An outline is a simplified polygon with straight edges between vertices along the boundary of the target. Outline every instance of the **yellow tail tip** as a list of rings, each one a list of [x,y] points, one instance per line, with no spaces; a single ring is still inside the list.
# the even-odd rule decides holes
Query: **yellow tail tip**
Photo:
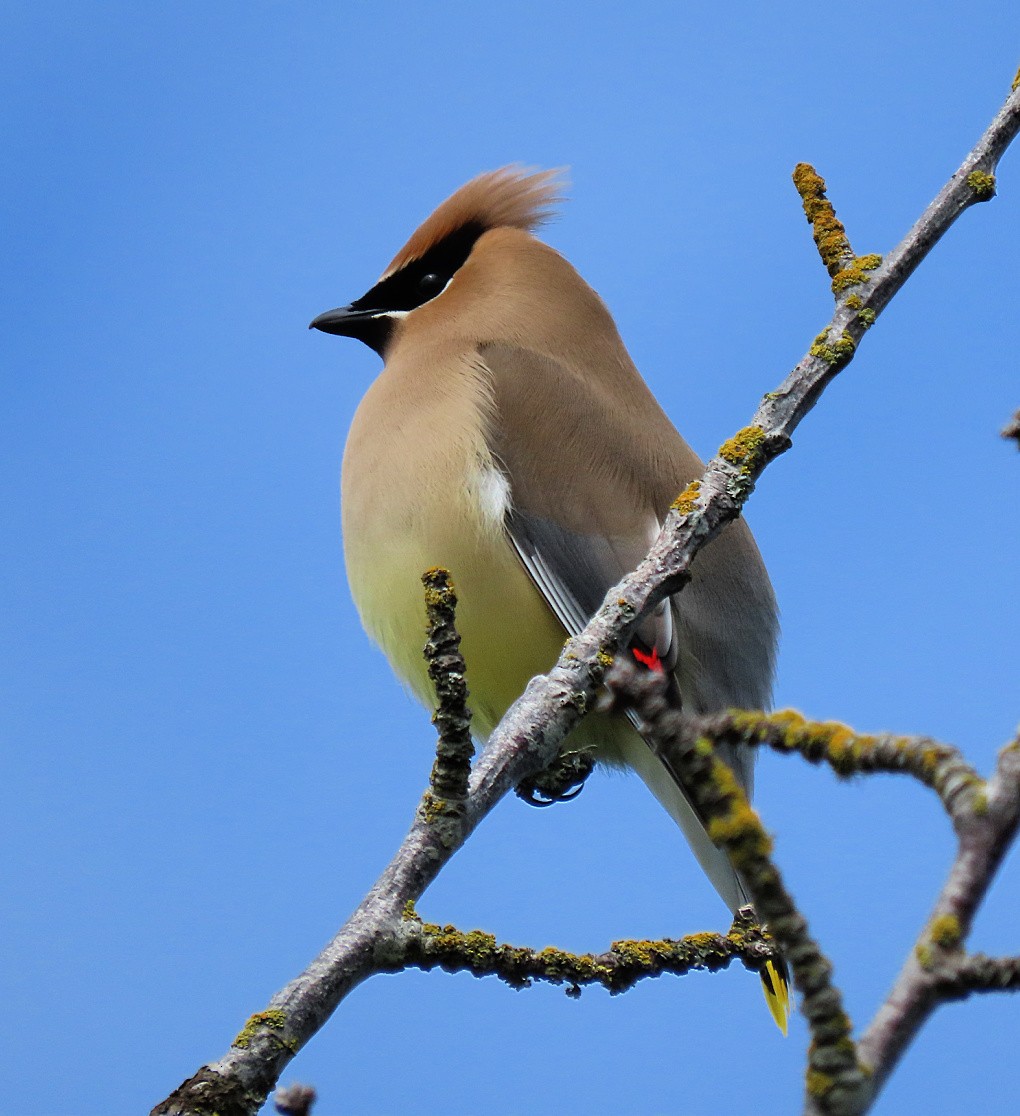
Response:
[[[769,959],[760,971],[760,975],[765,998],[770,1014],[783,1035],[787,1036],[790,1008],[789,979],[785,964],[781,959],[775,960]]]

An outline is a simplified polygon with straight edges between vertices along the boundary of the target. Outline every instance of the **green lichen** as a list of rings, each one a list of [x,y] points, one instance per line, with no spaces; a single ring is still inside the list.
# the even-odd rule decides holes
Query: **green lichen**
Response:
[[[976,816],[982,817],[987,814],[988,806],[988,798],[986,790],[983,788],[976,790],[973,796],[971,808],[973,812]]]
[[[858,315],[859,320],[866,328],[870,328],[875,322],[877,315],[873,309],[869,308],[862,308]]]
[[[694,510],[700,491],[700,481],[694,480],[680,493],[670,506],[683,516],[689,514]]]
[[[405,902],[403,907],[401,916],[403,920],[420,922],[421,921],[416,911],[416,905],[415,900],[410,899]]]
[[[256,1013],[249,1017],[244,1027],[234,1039],[232,1046],[244,1049],[250,1047],[256,1035],[261,1028],[268,1028],[272,1030],[282,1030],[286,1024],[286,1013],[276,1008]]]
[[[934,918],[930,926],[929,933],[931,940],[944,949],[953,949],[960,945],[962,937],[962,929],[958,918],[950,913]]]
[[[863,300],[859,294],[854,293],[847,297],[846,302],[846,306],[851,309],[858,310],[862,308],[863,304]]]
[[[1012,83],[1011,90],[1016,91],[1020,86],[1020,69],[1018,69],[1017,73]]]
[[[855,350],[854,342],[848,331],[844,330],[836,340],[829,343],[827,331],[823,331],[816,337],[809,350],[810,355],[823,360],[830,365],[845,364],[852,357]]]
[[[931,947],[924,943],[919,943],[915,948],[915,955],[920,967],[926,971],[931,971],[934,967],[934,956]]]
[[[621,940],[613,942],[611,948],[622,964],[646,970],[663,958],[661,943],[645,940]]]
[[[968,174],[966,181],[973,191],[978,200],[987,200],[995,195],[996,181],[994,174],[976,170]]]

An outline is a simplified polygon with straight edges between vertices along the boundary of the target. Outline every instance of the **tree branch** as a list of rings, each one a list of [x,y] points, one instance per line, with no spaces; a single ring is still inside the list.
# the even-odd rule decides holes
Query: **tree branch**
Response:
[[[797,753],[813,764],[826,764],[841,778],[877,772],[909,774],[936,792],[953,822],[963,824],[986,799],[987,785],[955,748],[926,737],[861,734],[838,722],[810,722],[794,710],[786,710],[770,714],[734,711],[688,719],[691,730],[710,738],[715,745],[726,743],[749,746],[766,746],[781,754]]]
[[[424,650],[429,676],[436,688],[437,707],[432,719],[438,731],[436,758],[430,777],[431,794],[437,805],[442,802],[458,806],[466,798],[474,749],[471,733],[471,712],[467,705],[468,693],[465,662],[459,648],[460,638],[455,626],[456,597],[450,572],[437,566],[423,575],[427,621],[427,639]]]
[[[405,903],[416,900],[488,812],[517,782],[550,765],[565,737],[592,705],[612,656],[644,615],[689,580],[689,567],[698,550],[738,514],[766,465],[789,447],[791,435],[831,380],[850,362],[866,330],[930,250],[966,208],[993,195],[996,161],[1020,128],[1020,91],[1015,90],[971,153],[901,243],[878,267],[861,270],[860,277],[840,290],[832,319],[777,390],[766,395],[748,426],[721,447],[702,477],[679,496],[647,558],[612,590],[586,629],[574,638],[549,674],[535,678],[499,724],[473,771],[463,808],[445,815],[434,825],[425,799],[394,859],[336,937],[302,974],[272,998],[268,1009],[253,1016],[222,1060],[204,1067],[152,1110],[158,1116],[248,1116],[256,1112],[295,1053],[317,1032],[351,988],[389,963],[398,944]],[[867,1048],[871,1065],[888,1064],[891,1030],[883,1026]],[[989,792],[989,813],[1002,810],[1002,774]],[[784,926],[784,945],[794,931]],[[996,859],[986,848],[983,860]],[[953,906],[968,906],[959,896]]]
[[[687,717],[667,702],[665,676],[651,672],[638,673],[631,663],[621,660],[605,680],[614,700],[607,708],[632,707],[641,717],[642,731],[653,742],[656,752],[686,790],[713,841],[724,848],[751,894],[755,911],[776,940],[792,970],[795,985],[802,995],[801,1009],[808,1022],[812,1036],[806,1080],[807,1091],[821,1113],[839,1114],[857,1112],[866,1085],[853,1040],[851,1021],[844,1011],[841,993],[832,981],[832,966],[809,933],[807,923],[791,897],[771,856],[772,841],[729,767],[715,755],[714,740],[696,730],[701,719]]]
[[[1000,754],[997,767],[984,797],[976,800],[969,817],[961,817],[957,826],[959,845],[956,857],[925,929],[903,967],[893,987],[859,1045],[861,1059],[871,1072],[871,1097],[873,1101],[922,1025],[939,1003],[977,989],[976,981],[983,975],[988,979],[984,990],[991,990],[994,970],[986,959],[964,956],[960,950],[969,933],[974,915],[988,890],[1005,853],[1015,838],[1020,817],[1020,734]],[[1016,973],[1008,958],[998,972]]]
[[[701,933],[674,939],[615,941],[607,952],[596,954],[577,954],[551,947],[539,950],[499,943],[493,935],[477,930],[462,932],[455,927],[424,923],[410,909],[405,916],[405,939],[402,960],[394,965],[394,971],[410,966],[427,971],[438,967],[449,972],[468,972],[478,977],[494,975],[515,989],[527,988],[535,981],[568,986],[567,995],[579,996],[582,986],[598,984],[614,995],[628,990],[641,979],[669,973],[680,977],[694,971],[719,971],[737,960],[756,973],[775,951],[754,920],[737,918],[729,934]]]

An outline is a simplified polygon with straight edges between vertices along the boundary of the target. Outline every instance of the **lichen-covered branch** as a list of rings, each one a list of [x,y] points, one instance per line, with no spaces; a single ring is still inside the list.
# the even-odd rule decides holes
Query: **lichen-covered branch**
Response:
[[[641,979],[665,974],[684,975],[693,971],[718,971],[737,961],[757,972],[774,951],[754,920],[738,918],[728,934],[700,933],[674,939],[616,941],[607,952],[596,954],[577,954],[551,947],[537,949],[498,943],[494,935],[478,930],[463,932],[452,926],[424,923],[410,909],[405,916],[402,959],[394,968],[413,967],[428,970],[439,968],[451,972],[468,972],[476,976],[495,976],[514,988],[526,988],[536,981],[567,986],[568,995],[579,995],[583,986],[598,984],[614,995],[629,989]]]
[[[767,841],[752,811],[726,790],[726,775],[712,770],[714,746],[767,746],[782,754],[797,754],[814,763],[825,763],[840,777],[877,772],[909,774],[937,792],[957,832],[959,849],[945,886],[890,995],[857,1046],[857,1061],[864,1074],[850,1077],[851,1089],[833,1090],[818,1034],[814,1033],[808,1073],[809,1114],[840,1113],[852,1116],[868,1111],[912,1038],[939,1004],[980,993],[1020,990],[1020,956],[993,958],[964,951],[972,920],[1020,826],[1020,735],[1002,751],[994,777],[983,781],[953,747],[922,737],[858,734],[842,724],[810,722],[791,710],[772,714],[736,711],[706,716],[682,715],[651,699],[662,686],[655,676],[635,677],[632,665],[622,662],[606,679],[610,689],[639,712],[648,730],[681,776],[717,840],[749,839],[746,847],[726,844],[754,896],[756,909],[790,961],[795,981],[803,993],[797,957],[767,891],[771,883]],[[717,825],[715,811],[728,797],[732,821]],[[847,1028],[838,1045],[838,1053],[849,1053],[854,1045]],[[837,991],[828,987],[823,1005],[835,1008]],[[806,932],[806,925],[791,905],[795,930]],[[802,1006],[810,1024],[816,1021],[807,995]],[[808,952],[811,961],[821,961],[827,979],[827,964],[820,953]],[[840,1025],[845,1019],[840,1008],[833,1020]]]
[[[471,774],[466,798],[453,809],[434,810],[427,795],[393,860],[335,938],[301,975],[273,997],[266,1010],[255,1014],[220,1060],[204,1067],[152,1111],[159,1116],[250,1116],[257,1111],[296,1052],[318,1031],[345,996],[365,978],[392,963],[394,950],[399,950],[405,903],[418,899],[445,864],[502,796],[523,780],[550,765],[564,738],[591,707],[613,653],[628,639],[635,625],[665,597],[682,589],[697,551],[738,515],[765,467],[789,447],[793,432],[834,377],[851,361],[866,331],[925,256],[965,209],[994,195],[997,160],[1020,129],[1020,90],[1014,90],[981,139],[898,247],[875,268],[865,267],[837,292],[836,313],[779,387],[765,396],[749,424],[722,446],[702,477],[678,497],[645,561],[608,593],[605,602],[582,633],[572,639],[550,673],[533,680],[496,729]],[[883,1026],[867,1047],[871,1066],[889,1058],[891,1029]],[[780,920],[772,927],[784,945],[797,936],[796,927]],[[1001,780],[989,789],[989,814],[999,811]],[[806,953],[791,958],[795,973],[811,968]],[[950,905],[966,907],[957,879],[948,892],[956,897]],[[772,919],[769,902],[761,913]],[[839,1039],[831,1047],[837,1057]]]
[[[794,710],[785,710],[769,714],[733,711],[689,719],[690,728],[708,737],[717,745],[723,743],[748,746],[764,746],[782,754],[797,753],[813,764],[825,764],[841,777],[878,772],[907,774],[935,790],[955,825],[965,823],[974,813],[984,808],[987,788],[985,782],[953,747],[928,738],[883,734],[861,734],[838,722],[810,722]]]
[[[424,650],[429,676],[436,688],[437,704],[433,718],[438,734],[436,758],[430,777],[431,793],[436,800],[460,804],[467,795],[471,762],[474,755],[465,662],[459,648],[460,638],[455,625],[456,595],[449,570],[437,567],[423,574],[427,620],[427,639]]]
[[[1020,991],[1020,956],[991,957],[979,953],[967,955],[959,960],[952,970],[940,983],[939,998],[943,1000],[963,999],[973,994],[989,992]]]
[[[698,720],[686,717],[668,702],[664,676],[651,672],[640,672],[623,659],[605,679],[615,706],[634,709],[642,721],[642,731],[653,743],[657,753],[685,789],[714,841],[725,849],[751,894],[756,912],[776,940],[793,973],[794,982],[802,997],[801,1009],[808,1022],[812,1036],[806,1081],[807,1090],[820,1113],[841,1114],[857,1112],[866,1085],[852,1037],[852,1025],[844,1010],[841,993],[832,981],[832,966],[808,931],[807,923],[790,896],[771,857],[772,841],[730,769],[716,755],[712,738],[698,731]]]
[[[834,207],[827,197],[825,181],[809,163],[799,163],[792,174],[795,187],[800,195],[807,220],[812,226],[813,238],[824,266],[833,279],[855,263],[857,259],[850,244],[845,228],[836,216]]]
[[[859,1043],[860,1061],[869,1068],[872,1101],[913,1039],[937,1005],[945,1000],[961,998],[970,992],[996,990],[995,976],[1006,978],[998,987],[1007,991],[1016,987],[1017,966],[1015,959],[992,960],[963,952],[974,916],[1006,852],[1014,840],[1020,820],[1020,734],[1000,754],[995,773],[988,782],[982,805],[957,824],[958,850],[946,882],[911,956],[907,959],[889,995]]]

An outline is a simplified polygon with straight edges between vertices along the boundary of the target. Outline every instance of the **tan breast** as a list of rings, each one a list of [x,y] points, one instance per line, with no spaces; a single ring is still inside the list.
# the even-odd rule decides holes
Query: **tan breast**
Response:
[[[444,363],[443,373],[422,377],[419,351],[414,365],[398,358],[386,367],[362,401],[355,416],[343,458],[342,501],[345,558],[352,594],[366,630],[387,656],[396,673],[425,705],[432,709],[435,697],[422,656],[426,624],[421,574],[430,567],[443,566],[451,571],[459,599],[457,620],[467,665],[475,732],[484,740],[531,677],[552,667],[566,636],[525,572],[503,533],[500,491],[482,432],[482,413],[487,401],[487,386],[464,349],[429,352],[426,359]]]

